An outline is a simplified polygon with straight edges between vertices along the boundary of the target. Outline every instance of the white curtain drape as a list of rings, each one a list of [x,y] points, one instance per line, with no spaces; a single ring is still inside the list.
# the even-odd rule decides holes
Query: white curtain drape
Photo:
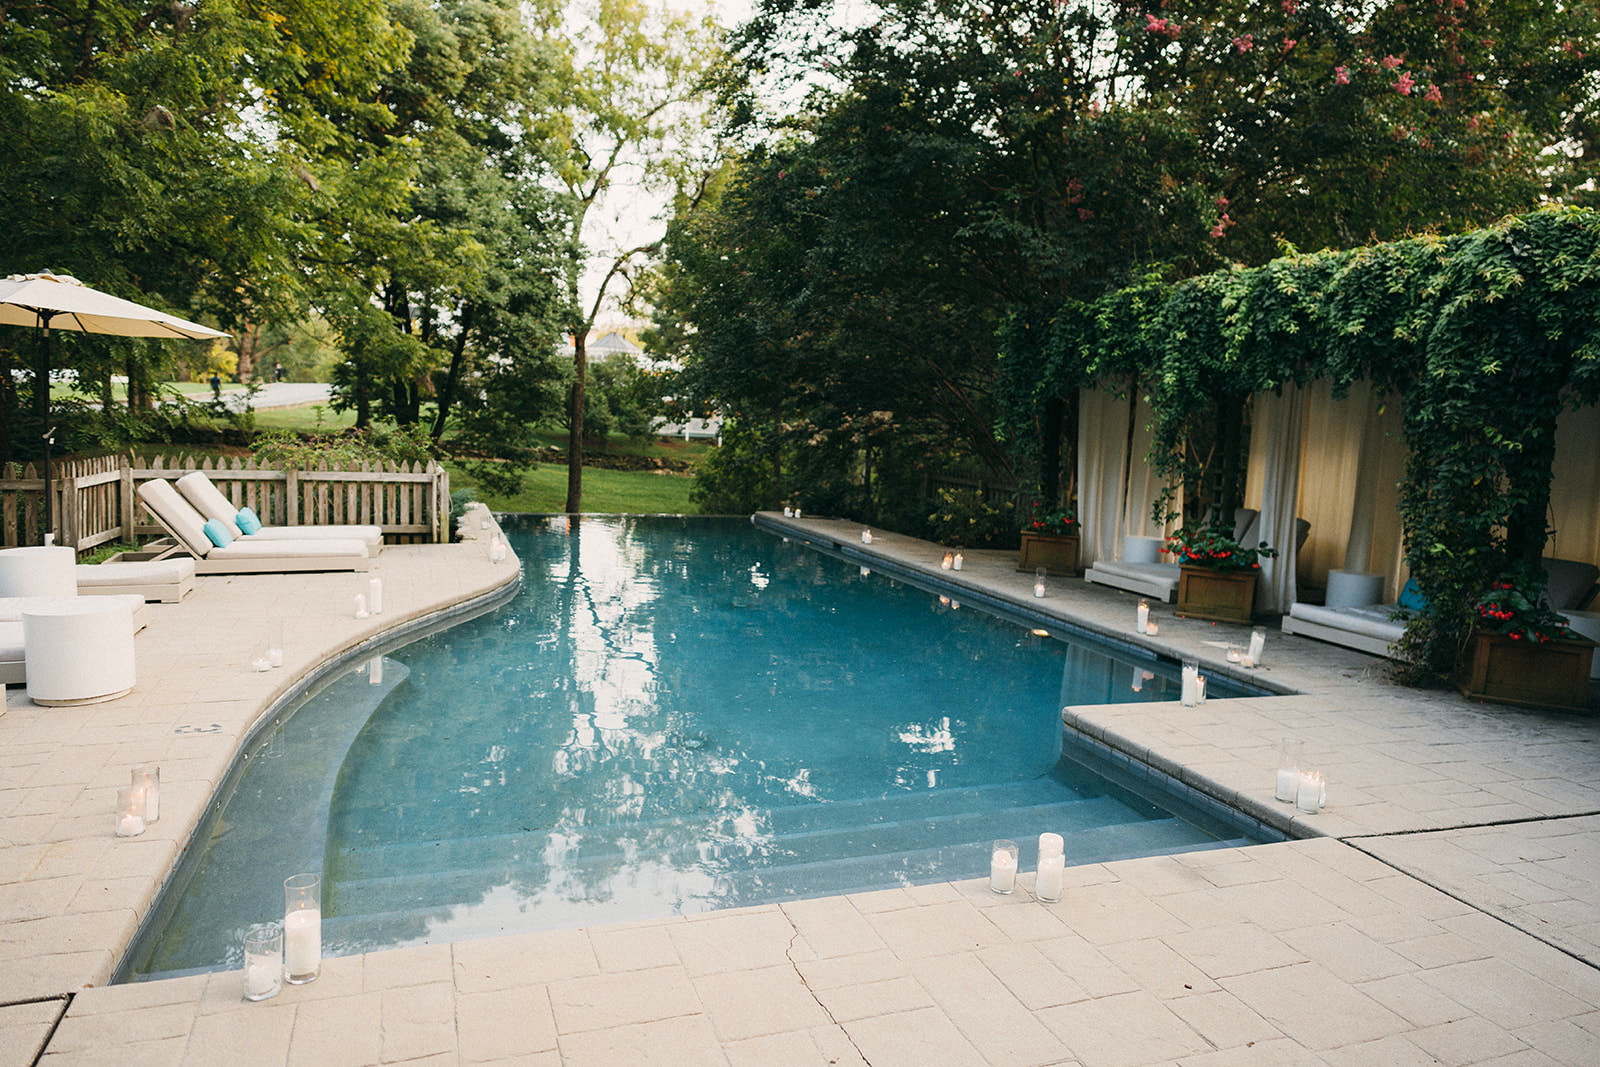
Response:
[[[1600,407],[1592,406],[1580,410],[1563,412],[1557,422],[1555,455],[1551,490],[1550,523],[1555,533],[1544,554],[1558,558],[1600,564]]]
[[[1296,520],[1299,501],[1301,451],[1306,409],[1306,392],[1292,383],[1285,383],[1281,393],[1260,393],[1254,398],[1251,431],[1251,468],[1260,470],[1260,538],[1278,551],[1276,559],[1263,559],[1256,591],[1256,609],[1274,613],[1286,613],[1296,597]]]
[[[1122,507],[1122,489],[1127,460],[1127,433],[1130,403],[1128,399],[1104,390],[1086,388],[1080,390],[1078,427],[1078,511],[1081,527],[1080,558],[1086,565],[1094,561],[1115,559],[1120,552],[1121,536],[1119,519]]]
[[[1152,521],[1151,514],[1156,500],[1168,483],[1147,461],[1152,441],[1152,414],[1146,399],[1141,395],[1134,406],[1131,457],[1122,530],[1122,535],[1165,537],[1182,525],[1182,492],[1173,493],[1171,503],[1174,513],[1165,525]]]

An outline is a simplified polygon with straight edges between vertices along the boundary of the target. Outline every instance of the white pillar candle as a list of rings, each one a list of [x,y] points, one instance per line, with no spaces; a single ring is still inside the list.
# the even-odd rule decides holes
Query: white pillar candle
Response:
[[[863,565],[860,569],[860,577],[865,578],[870,576],[871,572],[870,568]]]
[[[1258,666],[1263,662],[1264,647],[1266,632],[1264,627],[1254,627],[1252,633],[1247,654],[1249,658],[1248,666]]]
[[[1277,801],[1295,803],[1299,781],[1299,773],[1297,768],[1291,767],[1280,767],[1277,772],[1275,797]]]
[[[1133,692],[1138,692],[1142,691],[1143,673],[1138,667],[1133,668],[1131,687]]]
[[[354,599],[354,617],[358,619],[364,619],[369,617],[365,594],[357,593]]]
[[[1041,855],[1038,864],[1035,889],[1035,897],[1042,902],[1056,902],[1060,900],[1063,888],[1065,862],[1063,854],[1057,853],[1050,855]]]
[[[383,681],[383,657],[380,655],[372,657],[369,664],[369,684],[374,685],[381,685]]]
[[[793,517],[797,519],[803,517],[803,513],[801,508],[797,507],[794,509],[794,513]]]
[[[382,602],[383,590],[382,580],[378,577],[371,577],[368,584],[368,597],[370,613],[374,615],[381,614],[383,610]]]
[[[1064,840],[1061,834],[1050,832],[1044,832],[1039,835],[1038,844],[1039,855],[1041,858],[1052,855],[1062,855],[1064,851]]]
[[[154,765],[134,769],[131,773],[131,786],[136,790],[143,789],[144,817],[146,823],[152,823],[159,820],[160,808],[160,769]]]
[[[961,571],[963,568],[964,558],[962,553],[958,552],[953,556],[952,569],[956,571]]]
[[[872,544],[873,536],[869,529],[863,529],[861,533],[861,542],[868,545]]]
[[[941,569],[948,570],[953,569],[953,561],[954,557],[952,552],[947,551],[944,555],[941,562]]]
[[[1185,662],[1182,668],[1180,698],[1182,706],[1194,706],[1198,700],[1197,686],[1198,670],[1197,665],[1192,662]]]
[[[270,648],[268,651],[268,661],[269,667],[273,668],[282,667],[284,662],[284,653],[282,648]]]
[[[789,506],[785,506],[783,510],[784,517],[789,518],[793,518],[793,509]]]
[[[1014,891],[1017,872],[1017,855],[1016,846],[1009,842],[996,842],[991,858],[990,887],[992,891],[1001,894],[1009,894]]]
[[[1043,567],[1037,568],[1034,585],[1034,596],[1037,598],[1043,598],[1046,594],[1046,585],[1047,569]]]
[[[143,833],[146,827],[145,823],[142,791],[137,791],[131,786],[120,788],[117,793],[117,807],[116,836],[123,837],[137,836]]]
[[[1304,772],[1299,775],[1296,797],[1296,806],[1301,813],[1314,814],[1321,809],[1322,789],[1321,775],[1315,772]]]
[[[297,980],[303,982],[315,977],[320,966],[321,946],[321,917],[319,908],[299,908],[285,915],[285,967],[292,982]]]
[[[1149,624],[1149,608],[1147,602],[1141,601],[1138,605],[1136,611],[1136,632],[1143,634],[1147,632],[1147,628]]]

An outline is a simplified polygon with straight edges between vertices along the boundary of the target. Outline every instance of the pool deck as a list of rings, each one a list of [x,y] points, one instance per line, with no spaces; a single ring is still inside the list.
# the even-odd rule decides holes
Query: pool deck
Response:
[[[628,924],[414,948],[326,960],[320,979],[258,1004],[242,1003],[239,972],[118,986],[104,984],[250,730],[320,667],[461,603],[493,600],[515,577],[515,563],[490,564],[483,545],[388,547],[381,558],[387,613],[357,621],[349,608],[366,575],[206,577],[183,605],[158,605],[136,642],[140,684],[124,699],[77,708],[39,709],[14,689],[0,718],[0,1064],[596,1064],[908,1065],[1595,1064],[1600,1058],[1600,732],[1595,718],[1503,708],[1388,685],[1378,659],[1274,632],[1255,680],[1296,695],[1064,709],[1066,729],[1114,750],[1135,773],[1165,773],[1297,838],[1282,843],[1070,868],[1060,903],[1035,902],[1028,873],[1008,898],[955,870],[947,883]],[[1159,639],[1132,635],[1135,598],[1073,579],[1051,579],[1041,601],[1008,552],[968,552],[963,572],[940,572],[938,546],[876,531],[872,546],[859,544],[859,524],[763,518],[878,567],[909,569],[1077,626],[1227,672],[1221,645],[1246,629],[1186,620],[1153,603]],[[1328,809],[1303,818],[1272,799],[1277,743],[1301,737],[1328,780]],[[163,818],[140,838],[111,836],[113,796],[134,764],[161,764]],[[289,619],[286,669],[254,674],[245,664],[264,623]]]

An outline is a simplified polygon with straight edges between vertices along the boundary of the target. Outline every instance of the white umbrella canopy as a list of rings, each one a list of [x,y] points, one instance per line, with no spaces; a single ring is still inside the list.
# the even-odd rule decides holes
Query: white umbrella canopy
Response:
[[[89,287],[72,276],[42,273],[10,276],[0,281],[0,324],[43,328],[47,346],[50,329],[67,330],[118,336],[201,340],[225,338],[228,334]],[[46,393],[41,408],[45,415],[44,488],[43,516],[47,542],[52,538],[50,448],[54,435],[48,419],[48,383],[39,383]],[[48,353],[46,349],[44,372],[48,378]]]
[[[131,337],[182,338],[197,340],[225,338],[228,334],[89,287],[71,276],[41,273],[28,275],[12,275],[0,281],[0,323]]]

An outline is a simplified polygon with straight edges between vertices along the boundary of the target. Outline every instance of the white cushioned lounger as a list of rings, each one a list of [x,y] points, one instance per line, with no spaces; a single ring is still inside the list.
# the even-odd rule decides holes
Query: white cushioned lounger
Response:
[[[1085,572],[1085,580],[1171,603],[1175,600],[1180,576],[1179,563],[1158,563],[1158,554],[1163,543],[1161,538],[1130,536],[1123,539],[1123,559],[1118,561],[1100,560],[1091,565]]]
[[[111,595],[134,594],[148,601],[179,602],[195,588],[195,561],[188,557],[172,557],[159,560],[117,562],[94,565],[77,565],[74,570],[79,595]]]
[[[174,538],[178,547],[194,555],[197,574],[271,573],[338,570],[363,571],[371,569],[367,545],[363,540],[326,538],[295,540],[240,540],[219,548],[204,533],[205,520],[167,481],[156,479],[141,484],[136,493],[148,511]]]
[[[21,684],[25,682],[25,658],[24,635],[22,624],[20,620],[13,622],[0,621],[0,684],[9,685]]]
[[[204,472],[194,471],[176,480],[176,488],[203,517],[221,521],[235,539],[240,541],[350,539],[362,540],[367,546],[369,556],[376,556],[382,547],[383,537],[381,527],[374,525],[325,525],[263,526],[256,533],[244,534],[237,524],[236,518],[239,510],[215,485]]]

